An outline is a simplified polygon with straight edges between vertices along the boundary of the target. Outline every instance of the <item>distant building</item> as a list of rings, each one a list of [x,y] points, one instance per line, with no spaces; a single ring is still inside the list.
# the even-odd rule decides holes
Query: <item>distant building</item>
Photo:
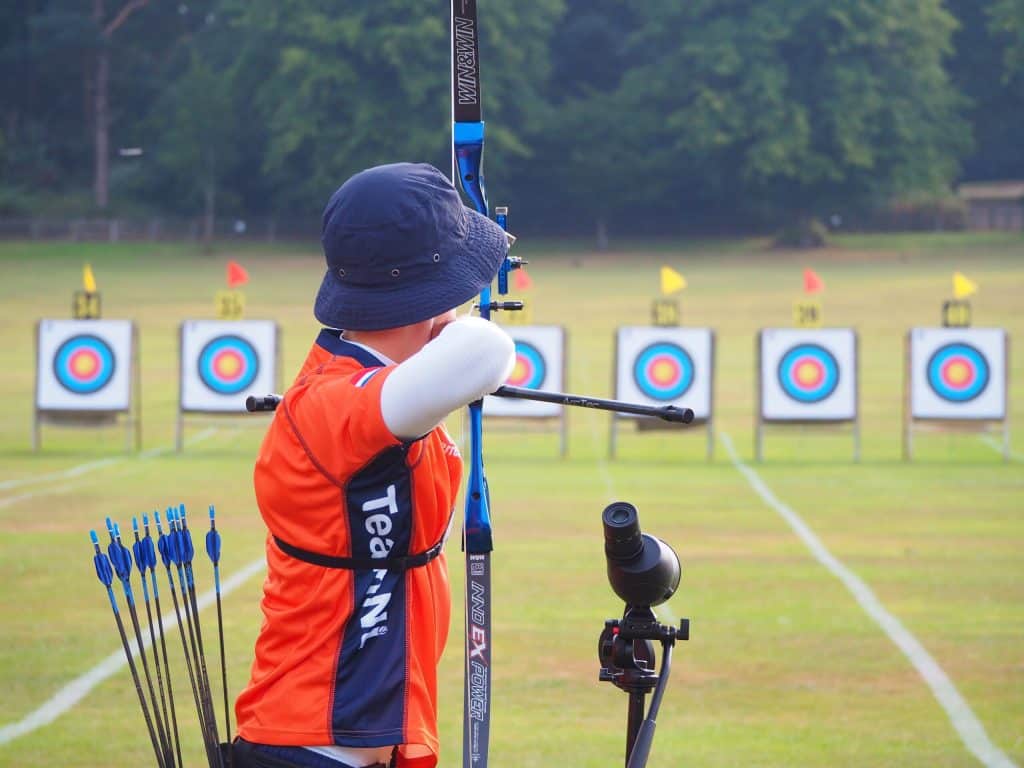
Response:
[[[993,230],[1024,231],[1024,181],[1000,181],[991,182],[964,183],[959,186],[958,194],[968,205],[968,228],[972,230]]]

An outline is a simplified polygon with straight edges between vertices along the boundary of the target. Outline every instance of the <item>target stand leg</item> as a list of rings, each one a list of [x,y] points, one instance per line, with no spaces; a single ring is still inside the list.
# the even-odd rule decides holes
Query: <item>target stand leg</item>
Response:
[[[566,408],[563,407],[560,417],[560,457],[564,459],[567,454],[568,445]]]
[[[612,412],[610,422],[609,451],[609,458],[613,461],[616,457],[616,451],[617,429],[618,415]]]

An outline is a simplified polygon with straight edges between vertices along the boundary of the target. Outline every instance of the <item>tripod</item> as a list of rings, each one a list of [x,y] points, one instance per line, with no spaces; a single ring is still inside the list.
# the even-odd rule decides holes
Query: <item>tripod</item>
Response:
[[[597,643],[600,666],[599,681],[609,682],[629,694],[625,768],[645,768],[652,744],[658,712],[670,672],[672,651],[676,640],[689,640],[689,619],[683,619],[678,629],[658,622],[649,606],[627,606],[622,620],[608,619]],[[662,644],[662,660],[660,672],[654,672],[655,660],[654,639]],[[645,698],[653,689],[654,693],[646,720],[644,716]]]

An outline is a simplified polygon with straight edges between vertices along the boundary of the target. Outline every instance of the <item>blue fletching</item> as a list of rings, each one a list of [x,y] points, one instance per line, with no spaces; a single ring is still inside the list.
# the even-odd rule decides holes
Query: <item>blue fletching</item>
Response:
[[[146,565],[142,541],[139,536],[139,530],[137,517],[133,517],[132,520],[135,542],[130,546],[135,558],[135,564],[139,571],[144,577]],[[145,581],[143,577],[144,586]]]
[[[96,574],[101,583],[110,588],[113,578],[113,571],[108,557],[100,550],[97,536],[95,531],[90,531],[90,536],[96,553],[93,557]]]
[[[135,564],[141,574],[144,576],[146,565],[142,541],[138,540],[132,544],[131,549],[134,555]]]
[[[161,559],[165,567],[169,569],[172,560],[171,553],[171,547],[169,537],[163,534],[161,534],[158,540],[157,545]]]
[[[215,567],[219,562],[221,551],[221,538],[219,533],[216,529],[215,516],[215,508],[213,504],[209,506],[210,529],[207,533],[205,542],[208,555]]]
[[[156,553],[152,537],[147,532],[146,536],[142,540],[142,557],[143,567],[153,571],[156,566]]]
[[[169,537],[170,543],[168,548],[171,559],[175,564],[180,566],[182,563],[182,551],[181,532],[176,519],[176,515],[170,510],[168,510],[168,517],[170,529]]]
[[[206,535],[206,550],[210,559],[214,565],[218,564],[220,558],[221,542],[221,538],[219,532],[212,528]]]
[[[186,526],[180,531],[181,551],[181,556],[183,564],[191,564],[194,558],[194,548],[190,530]]]
[[[120,580],[126,582],[129,580],[132,566],[132,559],[130,550],[117,541],[112,541],[108,548],[108,553],[115,572]]]

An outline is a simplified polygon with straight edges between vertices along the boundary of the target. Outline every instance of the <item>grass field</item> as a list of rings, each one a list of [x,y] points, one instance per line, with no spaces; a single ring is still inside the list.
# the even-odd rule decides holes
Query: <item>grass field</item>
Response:
[[[989,438],[967,434],[922,434],[913,465],[900,461],[903,333],[913,325],[935,325],[954,270],[963,271],[982,286],[973,302],[975,326],[1005,326],[1018,347],[1024,337],[1024,237],[953,235],[846,237],[826,252],[793,253],[770,250],[761,241],[638,244],[601,255],[564,244],[522,245],[530,261],[532,321],[569,328],[569,390],[610,396],[614,328],[647,323],[661,264],[683,271],[691,285],[682,297],[683,323],[717,329],[716,416],[720,433],[713,462],[704,462],[704,434],[624,433],[616,462],[607,460],[608,416],[590,411],[570,413],[570,456],[560,461],[555,433],[489,431],[486,449],[495,521],[495,628],[492,766],[621,766],[627,697],[597,678],[596,642],[605,618],[622,613],[604,575],[599,512],[613,498],[636,503],[645,529],[673,543],[683,562],[683,583],[662,618],[692,618],[692,641],[678,646],[650,766],[966,766],[978,764],[919,672],[837,578],[823,566],[729,456],[727,442],[777,499],[802,518],[832,555],[861,580],[946,673],[995,746],[1016,765],[1024,761],[1024,441],[1015,441],[1013,460],[1005,464]],[[296,370],[317,330],[309,306],[322,272],[316,246],[222,246],[211,256],[180,244],[28,244],[0,242],[0,338],[4,350],[0,397],[0,726],[17,723],[120,648],[106,599],[94,578],[87,532],[110,515],[125,525],[132,515],[184,501],[195,513],[218,504],[226,577],[261,558],[264,533],[251,490],[251,469],[265,421],[257,416],[191,424],[185,453],[172,452],[177,396],[177,326],[183,318],[210,318],[228,257],[249,269],[248,315],[281,322],[286,377]],[[84,262],[94,265],[108,318],[135,318],[141,333],[143,454],[124,455],[122,432],[45,429],[41,453],[29,449],[34,373],[33,326],[40,317],[65,317]],[[807,265],[825,278],[825,323],[859,329],[864,461],[850,463],[850,435],[793,430],[769,432],[766,462],[753,464],[754,336],[759,327],[788,325]],[[123,668],[53,721],[0,745],[0,766],[135,766],[153,762],[128,670]],[[448,549],[457,609],[441,674],[443,766],[459,765],[461,749],[461,556],[455,544]],[[235,694],[245,682],[259,620],[260,575],[254,575],[224,600],[230,687]],[[1024,354],[1012,354],[1011,414],[1024,413]],[[187,722],[190,766],[202,764],[198,732]],[[188,701],[178,674],[179,711]],[[214,613],[205,612],[207,633],[214,632]],[[203,563],[201,588],[213,585]]]

